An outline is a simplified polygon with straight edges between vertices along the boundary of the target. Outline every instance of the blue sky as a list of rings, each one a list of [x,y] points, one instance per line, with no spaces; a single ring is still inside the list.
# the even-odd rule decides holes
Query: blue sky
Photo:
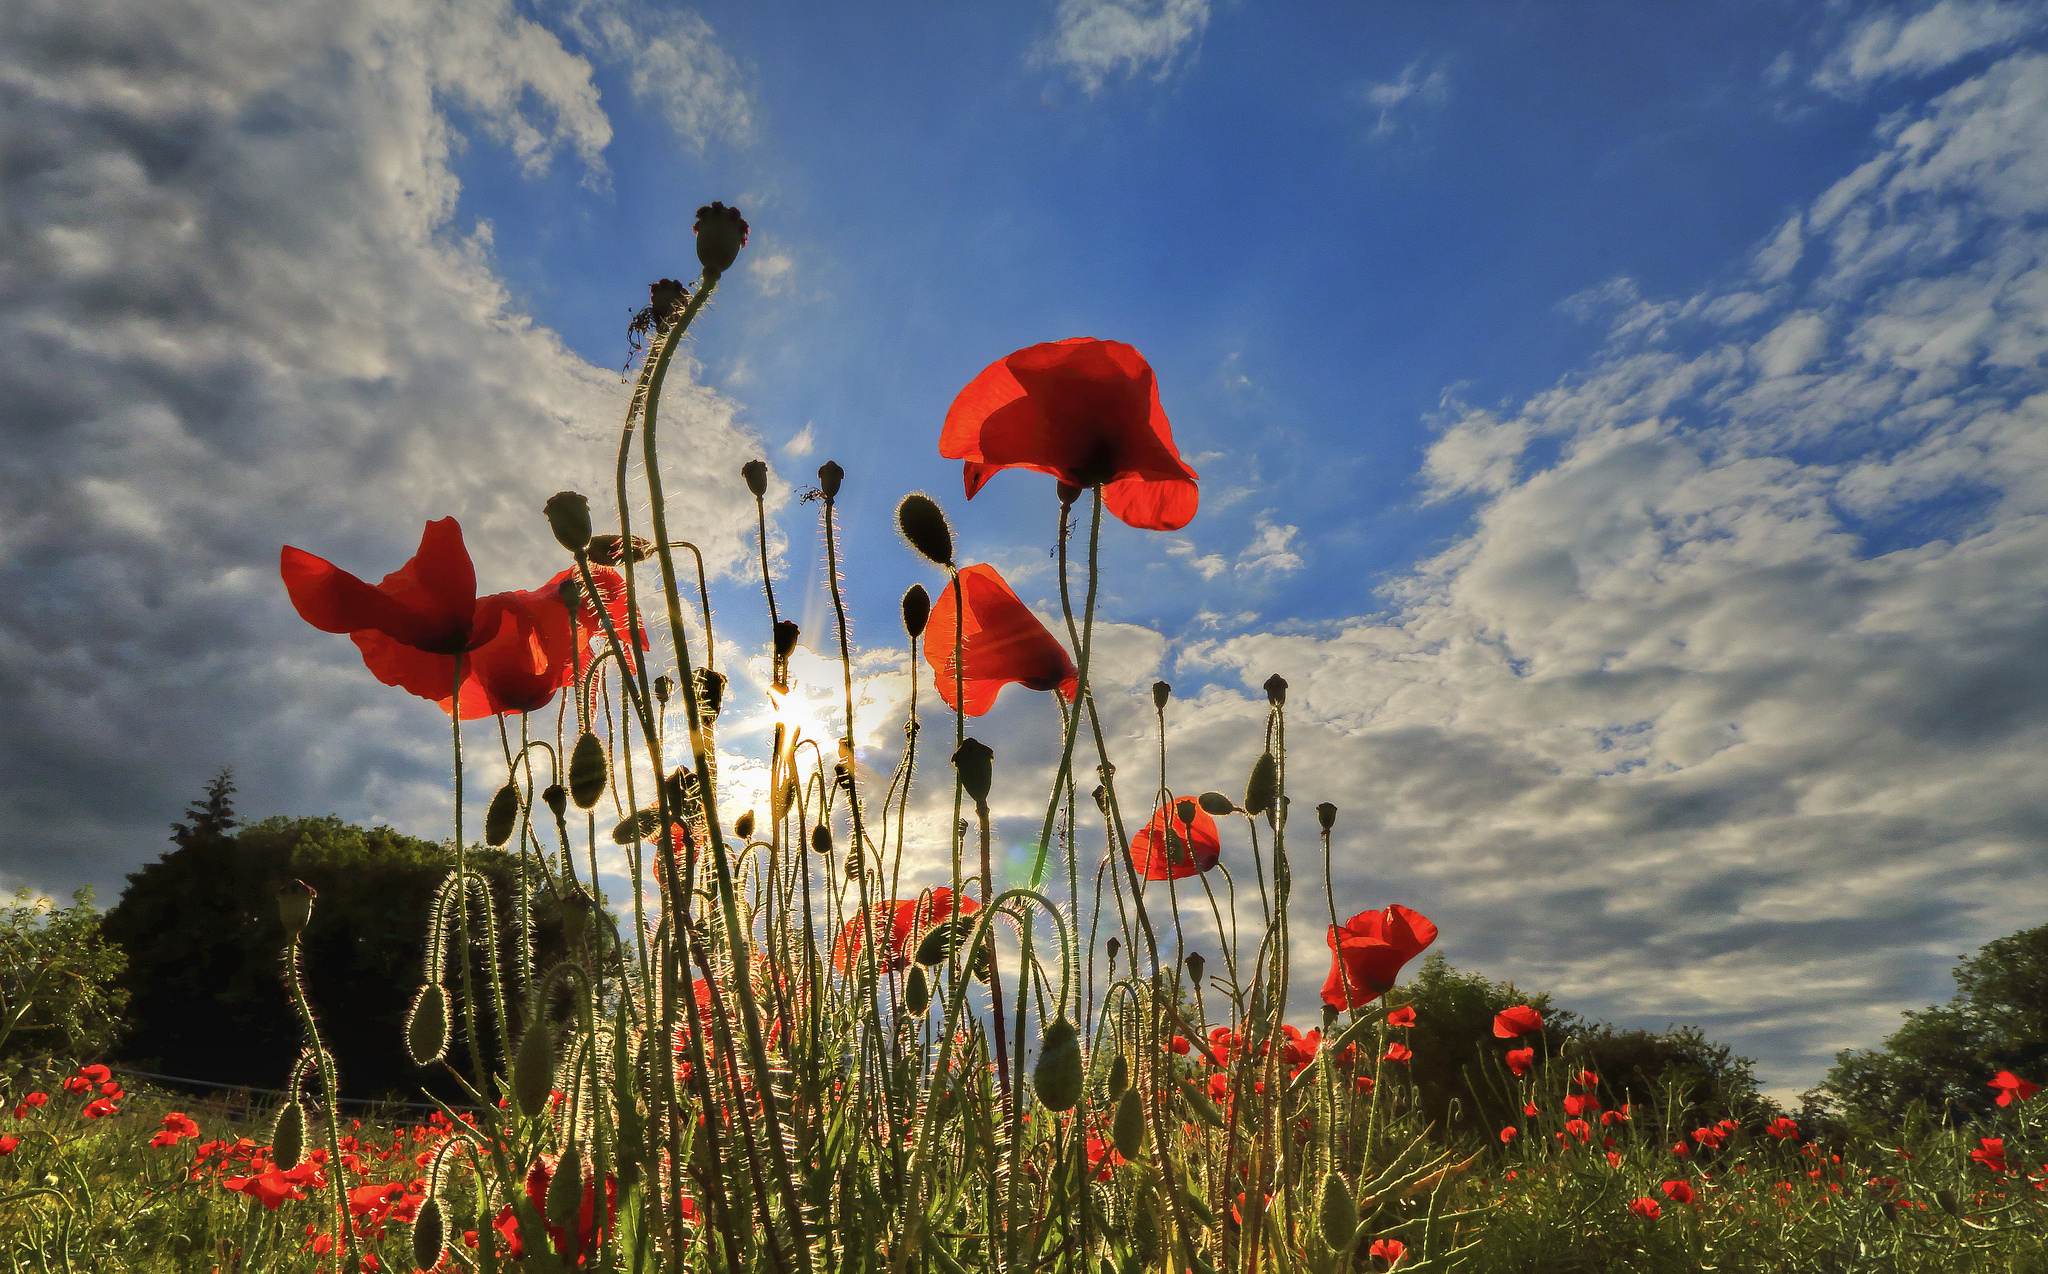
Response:
[[[328,812],[439,836],[449,821],[444,718],[366,676],[352,647],[297,620],[275,578],[278,545],[291,542],[373,577],[401,563],[428,517],[460,516],[486,589],[529,588],[559,568],[536,509],[557,488],[607,489],[628,317],[654,278],[695,273],[687,226],[700,202],[737,203],[755,237],[698,328],[667,408],[672,516],[711,560],[723,660],[742,677],[728,731],[735,801],[759,778],[741,752],[764,729],[744,459],[769,458],[784,604],[829,651],[813,507],[794,498],[822,460],[839,460],[868,760],[887,766],[908,690],[895,598],[922,570],[888,526],[898,495],[922,487],[948,504],[968,556],[997,563],[1032,603],[1053,598],[1051,484],[1009,473],[969,505],[934,442],[949,400],[984,365],[1027,343],[1085,334],[1130,341],[1152,360],[1182,451],[1203,475],[1203,513],[1179,535],[1108,529],[1098,697],[1128,766],[1149,752],[1150,681],[1168,679],[1175,788],[1234,788],[1256,751],[1266,675],[1288,676],[1297,791],[1341,806],[1335,879],[1342,914],[1401,901],[1437,919],[1450,958],[1628,1026],[1694,1021],[1749,1056],[1781,1096],[1818,1081],[1836,1049],[1875,1045],[1905,1011],[1945,997],[1957,954],[2038,920],[2048,888],[2048,694],[2037,675],[2048,626],[2048,5],[2017,2],[1328,5],[1112,0],[905,8],[485,0],[345,0],[281,11],[241,0],[24,0],[0,16],[0,149],[10,218],[0,225],[0,592],[0,884],[115,892],[213,771],[234,766],[247,814]],[[1028,838],[1050,710],[1015,690],[976,729],[998,745],[1004,839]]]

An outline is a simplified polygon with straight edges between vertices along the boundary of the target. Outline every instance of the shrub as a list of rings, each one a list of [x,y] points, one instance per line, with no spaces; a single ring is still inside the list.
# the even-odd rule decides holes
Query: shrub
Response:
[[[25,886],[13,895],[13,905],[0,909],[0,1059],[43,1053],[90,1060],[108,1051],[120,1031],[129,996],[121,981],[125,960],[122,950],[105,939],[90,887],[74,893],[71,907],[59,907],[47,898],[37,900]]]

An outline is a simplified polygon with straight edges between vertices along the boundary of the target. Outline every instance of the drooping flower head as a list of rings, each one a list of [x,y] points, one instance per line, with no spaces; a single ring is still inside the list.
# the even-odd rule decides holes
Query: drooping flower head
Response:
[[[1333,954],[1332,967],[1322,990],[1323,1003],[1339,1010],[1355,1009],[1371,1002],[1393,987],[1403,966],[1430,945],[1438,935],[1438,928],[1423,915],[1401,905],[1391,905],[1383,911],[1360,912],[1341,927],[1330,927],[1327,940]]]
[[[984,369],[956,398],[947,415],[940,441],[941,456],[964,461],[963,480],[969,499],[1001,468],[1021,468],[1046,473],[1072,488],[1102,487],[1104,506],[1117,518],[1140,529],[1176,530],[1188,524],[1199,506],[1198,476],[1179,456],[1160,400],[1153,369],[1131,345],[1091,338],[1074,338],[1021,349]]]
[[[1145,880],[1183,879],[1214,868],[1220,858],[1220,833],[1215,820],[1192,798],[1170,799],[1131,840],[1131,855],[1138,874]]]
[[[1068,699],[1078,690],[1078,671],[1066,651],[991,566],[980,564],[960,570],[955,583],[949,583],[932,608],[923,647],[941,698],[950,707],[962,710],[954,701],[955,587],[959,587],[963,611],[961,676],[965,715],[980,716],[991,710],[1002,687],[1014,683],[1036,690],[1057,690]]]

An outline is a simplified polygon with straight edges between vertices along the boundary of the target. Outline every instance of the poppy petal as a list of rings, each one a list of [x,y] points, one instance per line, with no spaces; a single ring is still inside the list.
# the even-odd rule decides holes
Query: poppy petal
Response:
[[[1078,690],[1078,671],[1064,648],[1006,584],[995,568],[979,563],[959,571],[956,583],[949,583],[933,607],[925,637],[925,653],[941,698],[947,705],[974,717],[991,710],[1002,687],[1014,683],[1036,690],[1058,689],[1068,699]],[[958,586],[964,627],[959,675],[964,705],[955,705],[955,590]]]

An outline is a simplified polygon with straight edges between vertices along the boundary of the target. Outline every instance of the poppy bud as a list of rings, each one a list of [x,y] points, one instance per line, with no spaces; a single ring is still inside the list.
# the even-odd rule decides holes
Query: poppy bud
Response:
[[[554,1085],[556,1062],[554,1041],[541,1004],[536,1002],[531,1005],[530,1022],[513,1058],[511,1081],[513,1101],[519,1113],[528,1117],[538,1117],[547,1110]]]
[[[1106,1092],[1112,1102],[1119,1098],[1129,1086],[1129,1065],[1125,1055],[1117,1054],[1113,1060],[1106,1081]]]
[[[608,778],[606,757],[601,742],[593,732],[585,730],[580,736],[572,752],[568,775],[570,796],[579,809],[588,810],[595,806],[602,794]]]
[[[954,946],[966,933],[973,922],[964,916],[952,921],[934,926],[921,940],[914,954],[914,962],[920,966],[934,965],[947,958]]]
[[[311,909],[318,892],[301,880],[293,880],[280,887],[277,894],[280,918],[289,941],[296,941],[309,921]]]
[[[750,809],[739,816],[734,825],[734,832],[737,838],[744,842],[752,838],[756,823],[754,811]]]
[[[757,459],[745,463],[741,469],[742,477],[751,493],[758,499],[764,497],[768,478],[768,468],[764,461]]]
[[[1205,967],[1205,958],[1197,951],[1188,955],[1184,962],[1190,977],[1198,986],[1201,982]]]
[[[1196,800],[1202,810],[1214,816],[1221,817],[1237,812],[1238,807],[1231,799],[1219,792],[1210,791],[1202,793]]]
[[[724,675],[707,668],[697,668],[694,675],[700,722],[707,726],[714,722],[722,710],[723,695],[727,686],[727,680]]]
[[[1326,1003],[1322,1006],[1323,1022],[1323,1028],[1326,1032],[1332,1029],[1338,1020],[1339,1010],[1333,1005]]]
[[[1108,959],[1113,963],[1121,948],[1121,941],[1116,937],[1112,936],[1105,943]]]
[[[416,1066],[430,1066],[444,1056],[449,1040],[448,992],[439,983],[429,982],[420,989],[408,1013],[405,1026],[407,1050]]]
[[[561,491],[550,497],[544,504],[544,513],[557,542],[572,553],[583,553],[591,539],[591,518],[587,497],[572,491]]]
[[[641,536],[631,536],[629,549],[620,535],[609,533],[592,536],[586,551],[588,558],[593,564],[607,566],[619,566],[629,554],[633,563],[643,562],[655,552],[652,543]]]
[[[1152,1266],[1159,1256],[1163,1238],[1158,1194],[1150,1189],[1139,1192],[1129,1228],[1134,1263],[1125,1268],[1132,1270],[1141,1270]],[[1141,1133],[1143,1127],[1141,1119],[1139,1126]]]
[[[922,1015],[929,1007],[929,983],[923,966],[919,965],[912,968],[907,978],[904,1001],[906,1010],[911,1014]]]
[[[992,935],[990,935],[991,941],[980,944],[972,953],[970,959],[970,972],[976,980],[986,985],[991,982],[993,972]]]
[[[818,469],[819,488],[826,499],[830,500],[836,497],[840,489],[844,474],[843,468],[834,461],[828,461]]]
[[[655,809],[643,809],[627,816],[616,824],[611,834],[615,844],[630,845],[636,840],[650,840],[661,828],[661,817]]]
[[[1339,1173],[1333,1170],[1326,1174],[1322,1187],[1319,1215],[1324,1243],[1331,1248],[1341,1252],[1349,1249],[1355,1237],[1358,1225],[1358,1211],[1349,1189]]]
[[[790,685],[788,669],[788,662],[796,647],[800,634],[800,627],[792,621],[780,620],[773,625],[773,680],[775,689],[780,693],[787,693]]]
[[[542,799],[557,819],[561,820],[565,817],[568,797],[567,789],[560,784],[551,784],[542,791]]]
[[[1040,1101],[1052,1111],[1068,1111],[1077,1104],[1084,1084],[1084,1065],[1076,1027],[1062,1016],[1046,1026],[1041,1036],[1039,1055],[1033,1070],[1033,1084]]]
[[[484,825],[486,843],[492,847],[502,846],[509,839],[516,824],[519,811],[518,791],[513,783],[507,782],[496,793],[487,809]]]
[[[912,548],[934,564],[951,569],[954,564],[953,538],[944,514],[936,502],[922,493],[910,493],[898,505],[897,519],[900,532]]]
[[[1100,811],[1105,818],[1109,818],[1108,794],[1106,786],[1099,785],[1092,791],[1092,796]]]
[[[446,1235],[444,1219],[438,1198],[429,1197],[420,1208],[413,1230],[412,1241],[414,1264],[421,1269],[432,1269],[438,1267],[444,1255]]]
[[[1163,710],[1169,700],[1171,689],[1170,684],[1163,681],[1155,681],[1152,687],[1152,695],[1156,710]]]
[[[1243,806],[1246,813],[1254,815],[1271,814],[1276,803],[1278,781],[1276,760],[1273,754],[1269,751],[1263,753],[1254,765],[1248,780]]]
[[[280,1110],[272,1131],[271,1160],[277,1168],[288,1171],[298,1165],[303,1152],[305,1117],[303,1108],[295,1095],[290,1095]]]
[[[1338,810],[1334,804],[1325,801],[1316,807],[1320,827],[1325,833],[1333,828]]]
[[[903,594],[902,605],[903,624],[909,637],[913,640],[921,637],[927,625],[931,609],[931,599],[922,584],[914,584]]]
[[[812,829],[810,840],[813,851],[821,855],[828,855],[833,847],[833,838],[829,825],[821,823]]]
[[[1115,1150],[1127,1160],[1136,1160],[1143,1149],[1145,1138],[1145,1120],[1142,1099],[1137,1089],[1127,1087],[1120,1097],[1113,1118],[1112,1137]]]
[[[580,1155],[573,1143],[561,1157],[545,1194],[546,1213],[551,1223],[565,1229],[574,1223],[582,1203],[583,1194]]]
[[[1277,707],[1285,707],[1288,682],[1278,674],[1274,674],[1267,679],[1263,686],[1271,704]]]
[[[1058,498],[1063,508],[1072,505],[1082,492],[1083,488],[1061,481],[1056,486]]]
[[[733,264],[740,249],[747,241],[750,228],[738,210],[715,201],[698,209],[693,229],[696,236],[697,253],[706,279],[716,279]]]
[[[985,812],[992,779],[992,749],[972,738],[967,738],[951,757],[963,788],[975,801],[977,812]]]
[[[675,682],[670,676],[664,674],[655,678],[652,687],[654,695],[658,703],[665,706],[673,693]]]

